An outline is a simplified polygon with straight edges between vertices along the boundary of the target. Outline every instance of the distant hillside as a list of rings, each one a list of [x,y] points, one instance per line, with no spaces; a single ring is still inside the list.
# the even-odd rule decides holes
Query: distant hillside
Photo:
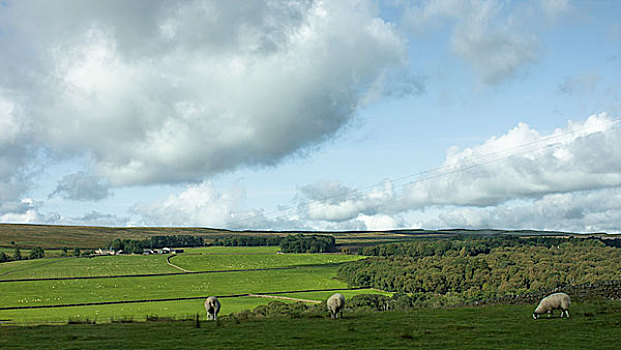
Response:
[[[18,246],[22,248],[31,248],[35,246],[41,246],[46,249],[66,247],[93,248],[98,248],[117,238],[130,239],[142,239],[158,235],[185,235],[200,236],[209,240],[222,237],[226,237],[240,233],[221,229],[199,228],[140,227],[123,228],[80,226],[30,225],[23,224],[0,224],[0,247],[9,247]],[[243,232],[244,235],[262,234],[260,232]]]
[[[204,237],[207,241],[235,235],[243,235],[247,236],[268,234],[273,235],[285,235],[295,233],[319,233],[315,231],[234,231],[222,229],[205,228],[163,227],[132,227],[128,228],[81,226],[34,225],[26,224],[0,224],[0,247],[11,247],[30,248],[38,246],[48,249],[67,247],[90,248],[98,248],[117,238],[130,239],[142,239],[158,235],[188,235]],[[356,246],[411,239],[426,236],[448,237],[454,235],[517,235],[526,236],[531,235],[562,236],[577,235],[574,233],[550,231],[516,230],[495,230],[491,229],[477,230],[456,229],[434,230],[410,229],[408,230],[374,231],[339,231],[321,232],[326,234],[330,234],[337,238],[337,245],[348,246]]]

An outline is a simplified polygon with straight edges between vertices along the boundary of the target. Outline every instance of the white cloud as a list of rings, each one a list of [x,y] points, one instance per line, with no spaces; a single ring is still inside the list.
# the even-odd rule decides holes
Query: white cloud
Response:
[[[0,13],[0,40],[4,53],[0,59],[0,90],[10,96],[9,105],[23,111],[21,118],[28,126],[17,131],[3,131],[0,140],[14,140],[15,133],[23,133],[28,149],[49,149],[54,157],[87,155],[97,176],[106,178],[112,186],[197,182],[208,176],[246,166],[273,165],[303,149],[329,139],[353,118],[357,109],[388,85],[378,84],[405,61],[405,42],[392,27],[377,16],[373,6],[364,1],[340,2],[246,2],[240,3],[193,1],[178,3],[147,1],[86,3],[72,1],[38,2],[7,2]],[[0,123],[15,129],[13,120],[2,116]],[[1,174],[5,180],[13,175]]]
[[[504,135],[490,138],[483,144],[461,150],[454,148],[449,150],[444,164],[440,169],[428,173],[426,177],[406,185],[397,186],[389,181],[369,191],[360,191],[344,186],[337,181],[325,182],[300,188],[298,217],[312,227],[340,227],[378,229],[416,227],[438,228],[453,227],[478,228],[525,228],[574,231],[617,231],[621,229],[621,209],[618,200],[621,184],[621,131],[618,120],[599,113],[579,122],[569,122],[567,127],[545,135],[522,123]]]
[[[276,217],[262,209],[245,208],[245,190],[240,186],[224,192],[216,191],[210,182],[190,186],[184,191],[165,200],[136,206],[133,211],[149,224],[180,226],[205,226],[242,229],[383,230],[401,228],[444,228],[448,227],[565,230],[563,231],[604,231],[613,232],[621,230],[621,142],[620,121],[599,113],[579,122],[569,122],[566,128],[556,130],[549,134],[543,134],[522,123],[502,136],[492,137],[482,144],[461,150],[454,148],[449,150],[443,167],[412,183],[398,186],[388,180],[368,190],[349,187],[337,181],[327,181],[300,187],[295,198],[298,204],[294,210],[283,208]]]
[[[451,41],[452,49],[472,66],[484,83],[491,84],[497,84],[515,76],[518,71],[536,59],[538,50],[537,42],[534,36],[523,31],[512,28],[509,23],[495,26],[489,23],[497,16],[501,9],[500,5],[490,2],[485,2],[478,6],[474,7],[473,12],[467,20],[457,25]]]
[[[375,187],[368,193],[363,193],[354,189],[342,185],[335,181],[329,181],[311,185],[305,186],[300,189],[300,194],[298,210],[301,219],[305,219],[313,221],[321,221],[338,222],[357,219],[360,215],[364,215],[370,221],[375,214],[382,211],[388,202],[394,198],[395,194],[391,183],[387,181],[381,186]]]
[[[406,186],[404,190],[404,207],[418,207],[438,204],[447,205],[493,205],[517,198],[536,197],[551,193],[563,193],[621,186],[621,131],[618,127],[618,121],[611,119],[605,113],[591,116],[583,122],[570,122],[566,128],[555,130],[551,135],[540,135],[537,131],[522,123],[505,135],[488,139],[484,144],[459,151],[455,149],[449,151],[439,177],[435,177]]]
[[[44,214],[40,213],[38,207],[40,205],[31,198],[25,198],[18,202],[10,202],[0,203],[0,222],[7,223],[39,223],[37,224],[46,223],[58,223],[60,219],[60,215],[56,213],[52,213]]]
[[[508,203],[491,207],[467,207],[449,208],[438,216],[445,227],[481,228],[555,230],[577,232],[600,232],[617,233],[621,232],[621,190],[617,188],[586,192],[578,192],[546,195],[540,199],[515,203]]]
[[[93,175],[83,172],[77,172],[77,173],[66,175],[60,180],[54,192],[50,196],[58,195],[65,199],[68,199],[82,201],[97,201],[108,197],[109,193],[107,184],[101,179]]]
[[[139,215],[144,224],[160,226],[198,226],[222,228],[268,228],[267,220],[263,215],[262,211],[257,209],[246,209],[242,206],[246,197],[245,188],[237,186],[227,191],[221,192],[216,190],[210,182],[203,183],[189,186],[182,192],[176,195],[172,195],[167,199],[150,203],[141,203],[134,206],[132,210],[135,214]]]

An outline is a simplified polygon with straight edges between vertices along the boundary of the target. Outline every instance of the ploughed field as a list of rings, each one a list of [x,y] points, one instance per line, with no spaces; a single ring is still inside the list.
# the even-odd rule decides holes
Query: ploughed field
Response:
[[[530,316],[532,305],[501,305],[485,307],[468,307],[441,309],[417,309],[409,311],[345,313],[344,318],[336,321],[325,318],[270,318],[254,320],[241,320],[230,318],[213,322],[202,321],[197,329],[195,321],[155,322],[96,324],[74,324],[62,326],[0,327],[0,349],[84,349],[88,348],[107,349],[186,349],[209,348],[245,349],[472,349],[618,349],[621,342],[621,303],[610,301],[585,303],[574,303],[571,318],[558,318],[533,320]]]
[[[180,318],[206,315],[203,306],[204,297],[214,295],[222,297],[221,316],[268,303],[274,299],[245,295],[260,293],[264,294],[288,292],[287,297],[322,301],[331,290],[348,289],[345,283],[334,278],[339,263],[355,260],[361,257],[335,254],[277,254],[278,247],[209,247],[185,249],[184,253],[175,256],[151,255],[104,256],[91,258],[52,258],[4,263],[0,265],[0,325],[18,324],[63,323],[70,321],[108,322],[122,320],[135,320],[144,321],[147,317]],[[375,292],[368,290],[347,291],[348,295]],[[305,296],[295,296],[302,291]],[[324,292],[303,292],[329,290]]]

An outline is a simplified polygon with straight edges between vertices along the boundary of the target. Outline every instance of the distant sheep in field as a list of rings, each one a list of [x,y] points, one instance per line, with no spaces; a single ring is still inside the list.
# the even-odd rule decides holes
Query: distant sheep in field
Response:
[[[207,319],[210,320],[217,320],[217,315],[220,309],[220,303],[216,297],[212,296],[206,299],[204,306],[207,313]]]
[[[339,293],[334,294],[328,298],[327,303],[327,307],[331,314],[331,318],[334,319],[338,318],[338,316],[339,312],[342,319],[342,315],[345,304],[345,299],[343,295]]]
[[[561,319],[564,313],[569,318],[569,313],[570,299],[568,295],[561,292],[552,294],[542,299],[533,313],[533,319],[537,319],[540,314],[548,313],[548,319],[554,310],[561,309]]]

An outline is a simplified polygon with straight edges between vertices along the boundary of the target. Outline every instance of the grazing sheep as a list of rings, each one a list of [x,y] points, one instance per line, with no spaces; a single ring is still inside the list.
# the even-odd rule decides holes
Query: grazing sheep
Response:
[[[345,304],[345,299],[343,295],[339,293],[334,294],[328,298],[327,303],[327,307],[331,314],[331,318],[334,319],[338,318],[338,316],[339,312],[342,319],[342,315]]]
[[[570,299],[568,295],[561,292],[552,294],[542,299],[533,313],[533,319],[538,319],[539,314],[548,313],[548,319],[554,310],[561,309],[561,319],[564,313],[569,318],[569,313]]]
[[[212,296],[211,296],[206,299],[204,306],[207,313],[207,319],[210,320],[217,320],[217,315],[220,309],[220,303],[216,297]]]

